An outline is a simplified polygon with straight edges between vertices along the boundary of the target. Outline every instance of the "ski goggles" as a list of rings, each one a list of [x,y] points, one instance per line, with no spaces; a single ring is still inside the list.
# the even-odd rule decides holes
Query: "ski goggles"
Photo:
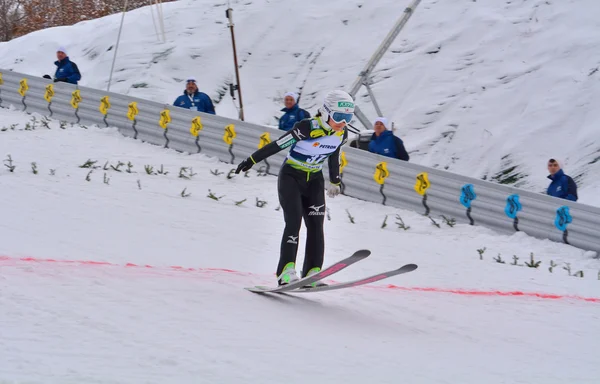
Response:
[[[330,114],[331,119],[338,124],[344,122],[347,124],[349,124],[353,118],[354,114],[352,113],[334,112]]]

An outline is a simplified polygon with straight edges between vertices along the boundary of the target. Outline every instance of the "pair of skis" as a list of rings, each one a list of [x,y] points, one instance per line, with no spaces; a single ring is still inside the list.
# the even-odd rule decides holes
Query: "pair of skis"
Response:
[[[360,279],[328,285],[312,287],[305,287],[309,285],[324,279],[344,269],[349,266],[367,258],[372,253],[368,250],[359,250],[349,257],[339,261],[315,274],[301,279],[295,282],[277,287],[254,286],[245,289],[255,293],[267,293],[298,292],[302,293],[307,292],[318,292],[334,290],[359,286],[375,282],[397,275],[413,271],[419,267],[415,264],[407,264],[399,268]]]

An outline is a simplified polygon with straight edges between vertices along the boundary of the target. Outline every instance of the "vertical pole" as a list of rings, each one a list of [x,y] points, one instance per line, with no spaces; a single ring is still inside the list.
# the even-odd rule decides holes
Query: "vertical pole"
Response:
[[[113,60],[109,77],[107,89],[107,92],[109,92],[112,79],[112,75],[114,70],[115,63],[117,55],[117,52],[119,45],[121,34],[123,27],[124,19],[127,8],[128,0],[124,0],[124,7],[121,20],[116,44],[115,49]]]
[[[232,16],[232,9],[229,7],[226,11],[226,16],[229,21],[228,27],[230,28],[232,40],[233,53],[236,78],[238,94],[240,107],[239,114],[240,120],[244,121],[244,115],[242,98],[240,80],[239,72],[239,68],[237,58],[236,48],[234,32],[234,26]]]

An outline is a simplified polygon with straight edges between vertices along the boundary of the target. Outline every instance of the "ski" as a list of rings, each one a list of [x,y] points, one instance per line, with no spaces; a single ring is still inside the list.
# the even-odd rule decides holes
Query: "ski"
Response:
[[[255,286],[244,288],[247,290],[256,293],[274,293],[291,291],[316,282],[328,277],[359,261],[363,260],[368,257],[371,253],[369,250],[359,250],[350,256],[344,259],[339,261],[315,274],[309,277],[303,278],[293,283],[288,284],[276,287]]]
[[[417,264],[406,264],[400,268],[371,276],[351,281],[316,287],[294,289],[288,292],[290,293],[318,292],[354,287],[379,281],[393,276],[410,272],[418,268]]]

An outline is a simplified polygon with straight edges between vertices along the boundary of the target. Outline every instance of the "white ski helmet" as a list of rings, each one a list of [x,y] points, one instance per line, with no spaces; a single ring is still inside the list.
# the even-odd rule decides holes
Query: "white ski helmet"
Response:
[[[318,109],[323,117],[323,122],[327,123],[330,116],[334,122],[339,123],[345,121],[347,125],[353,119],[355,107],[354,101],[350,95],[344,91],[340,90],[333,90],[327,94],[324,100],[323,106]]]

